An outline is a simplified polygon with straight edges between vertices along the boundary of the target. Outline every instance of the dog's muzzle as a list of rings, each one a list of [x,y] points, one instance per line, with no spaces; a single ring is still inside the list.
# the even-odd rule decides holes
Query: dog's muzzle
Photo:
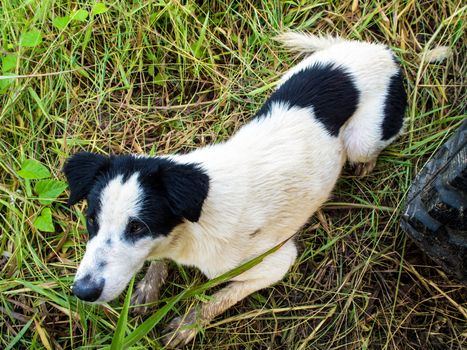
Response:
[[[80,299],[84,301],[91,302],[96,301],[100,296],[102,292],[105,282],[103,278],[98,279],[97,281],[91,278],[92,277],[88,274],[83,277],[75,281],[71,288],[74,295]]]

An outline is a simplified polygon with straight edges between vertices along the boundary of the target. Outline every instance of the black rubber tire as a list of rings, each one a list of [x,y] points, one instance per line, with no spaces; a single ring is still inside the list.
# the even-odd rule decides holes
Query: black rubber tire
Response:
[[[446,272],[456,277],[463,283],[467,285],[467,221],[466,217],[467,211],[467,122],[466,120],[456,132],[441,148],[423,168],[415,179],[409,192],[406,206],[401,219],[401,227],[427,255],[440,264]]]

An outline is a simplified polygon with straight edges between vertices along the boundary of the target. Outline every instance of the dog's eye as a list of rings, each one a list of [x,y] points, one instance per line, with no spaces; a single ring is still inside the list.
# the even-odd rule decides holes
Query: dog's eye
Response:
[[[142,222],[138,221],[131,221],[128,225],[128,232],[131,234],[137,234],[143,231],[146,227]]]
[[[94,226],[96,222],[95,216],[94,215],[90,215],[88,218],[88,224],[92,226]]]

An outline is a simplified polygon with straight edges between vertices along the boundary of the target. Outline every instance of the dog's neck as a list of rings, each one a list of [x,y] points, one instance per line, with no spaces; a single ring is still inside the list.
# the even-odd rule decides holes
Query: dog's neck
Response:
[[[238,165],[230,158],[221,158],[217,156],[220,149],[225,150],[227,143],[205,147],[184,155],[170,156],[173,160],[183,163],[196,163],[206,170],[210,178],[209,190],[208,195],[203,204],[201,217],[198,222],[185,221],[176,227],[168,236],[157,243],[149,258],[154,259],[166,258],[181,264],[199,268],[209,279],[233,268],[242,261],[241,256],[237,251],[245,251],[245,247],[240,245],[235,239],[237,233],[231,230],[245,230],[244,224],[249,222],[244,216],[246,209],[237,204],[243,203],[243,191],[248,191],[247,186],[238,179]],[[252,232],[257,228],[251,228]]]

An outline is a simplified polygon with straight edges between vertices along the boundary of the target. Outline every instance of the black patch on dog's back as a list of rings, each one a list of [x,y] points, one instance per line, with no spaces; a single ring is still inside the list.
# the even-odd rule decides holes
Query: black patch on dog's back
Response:
[[[402,129],[407,101],[407,95],[404,86],[402,73],[400,69],[399,69],[398,73],[392,76],[390,79],[388,92],[384,104],[384,117],[382,125],[382,139],[387,140],[396,135]]]
[[[359,102],[360,93],[355,85],[353,78],[344,68],[330,64],[324,64],[318,63],[299,71],[293,75],[281,86],[276,90],[266,102],[257,114],[258,117],[266,117],[270,111],[273,103],[284,103],[290,107],[298,107],[303,108],[312,107],[316,117],[325,127],[332,136],[337,136],[341,127],[353,114],[356,110]]]

